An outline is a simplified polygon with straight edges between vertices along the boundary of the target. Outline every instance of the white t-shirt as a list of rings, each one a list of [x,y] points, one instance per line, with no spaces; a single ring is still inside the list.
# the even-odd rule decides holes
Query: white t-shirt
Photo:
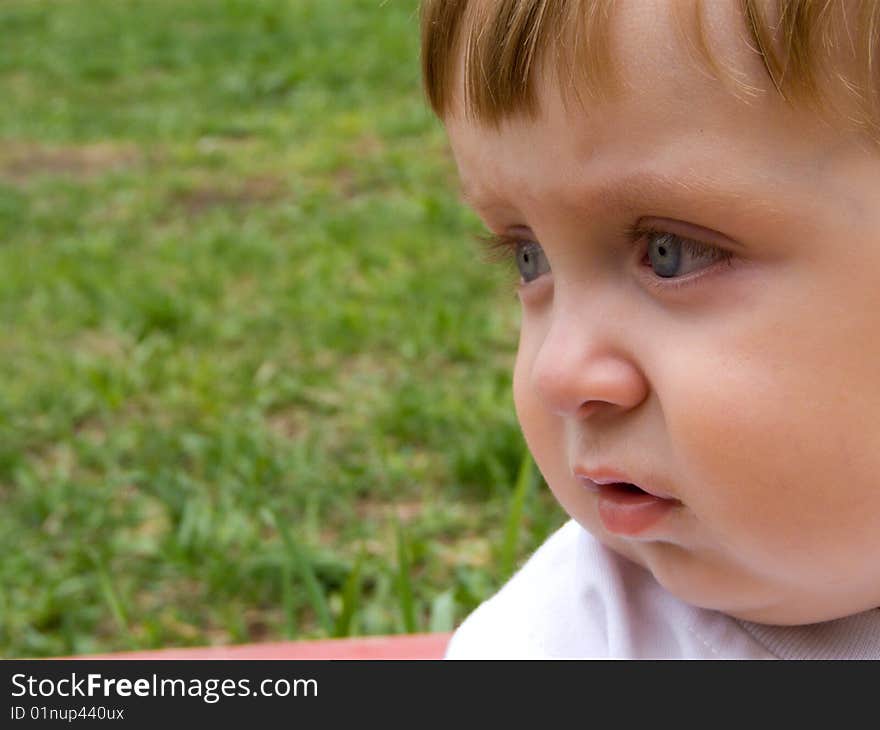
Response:
[[[670,594],[647,571],[603,546],[572,519],[552,535],[498,593],[481,605],[461,624],[448,645],[446,659],[530,658],[615,658],[770,659],[775,658],[880,659],[880,610],[873,610],[835,621],[801,626],[769,626],[742,621],[712,610],[693,607]]]

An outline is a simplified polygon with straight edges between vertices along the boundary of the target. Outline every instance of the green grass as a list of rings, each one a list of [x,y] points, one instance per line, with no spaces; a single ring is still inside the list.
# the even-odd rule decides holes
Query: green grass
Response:
[[[509,392],[519,313],[507,271],[484,263],[471,238],[480,225],[457,201],[455,174],[441,126],[428,112],[419,88],[416,0],[4,0],[0,7],[0,272],[0,655],[11,657],[449,629],[500,584],[564,517],[544,489],[531,489]]]

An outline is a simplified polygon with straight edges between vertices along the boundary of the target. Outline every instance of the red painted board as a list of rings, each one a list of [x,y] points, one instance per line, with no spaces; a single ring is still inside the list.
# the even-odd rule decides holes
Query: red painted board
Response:
[[[265,643],[240,645],[187,648],[173,648],[70,657],[62,657],[68,659],[268,659],[272,660],[305,659],[442,659],[451,634],[447,633],[428,634],[403,635],[320,640]]]

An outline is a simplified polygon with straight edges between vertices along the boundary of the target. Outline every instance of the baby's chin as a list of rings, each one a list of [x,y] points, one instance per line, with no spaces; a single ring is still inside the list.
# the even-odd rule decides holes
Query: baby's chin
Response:
[[[864,606],[841,605],[839,601],[818,595],[813,592],[801,594],[788,588],[776,585],[735,566],[718,554],[705,555],[670,542],[654,541],[630,541],[609,534],[600,527],[576,518],[581,525],[606,547],[650,573],[659,584],[670,593],[687,604],[700,608],[718,611],[734,618],[755,623],[788,626],[818,623],[833,620],[874,608],[880,601],[866,601]]]

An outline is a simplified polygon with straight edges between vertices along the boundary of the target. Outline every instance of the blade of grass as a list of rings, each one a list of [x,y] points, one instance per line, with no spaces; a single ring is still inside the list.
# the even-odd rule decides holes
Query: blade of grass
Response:
[[[261,513],[264,520],[271,526],[278,530],[287,551],[305,586],[308,598],[322,628],[328,636],[332,636],[334,628],[327,600],[313,569],[304,552],[293,538],[285,524],[268,508],[262,508]]]
[[[282,602],[285,618],[285,628],[286,636],[291,639],[296,638],[297,628],[297,623],[293,601],[292,584],[293,577],[289,560],[285,559],[282,563],[280,573]]]
[[[429,631],[433,633],[438,632],[448,632],[453,630],[454,626],[454,619],[455,605],[454,590],[450,589],[439,594],[432,600]]]
[[[101,558],[95,550],[89,547],[87,553],[93,564],[97,573],[102,594],[121,632],[125,634],[130,644],[131,642],[131,634],[125,609],[118,595],[113,586],[108,573]]]
[[[396,580],[398,596],[405,633],[417,633],[417,626],[415,605],[410,574],[409,548],[404,531],[397,519],[395,519],[395,525],[398,565]]]
[[[334,636],[341,637],[352,635],[352,622],[358,607],[360,595],[360,577],[364,556],[363,548],[359,553],[354,566],[349,574],[343,587],[342,608],[337,619]]]
[[[5,646],[9,644],[10,640],[10,626],[11,622],[8,617],[11,616],[6,592],[0,593],[0,645]]]
[[[524,509],[525,501],[532,490],[536,479],[535,470],[531,455],[526,448],[523,455],[516,482],[511,499],[506,521],[500,559],[500,569],[501,575],[505,580],[513,573],[516,563],[517,550]]]

